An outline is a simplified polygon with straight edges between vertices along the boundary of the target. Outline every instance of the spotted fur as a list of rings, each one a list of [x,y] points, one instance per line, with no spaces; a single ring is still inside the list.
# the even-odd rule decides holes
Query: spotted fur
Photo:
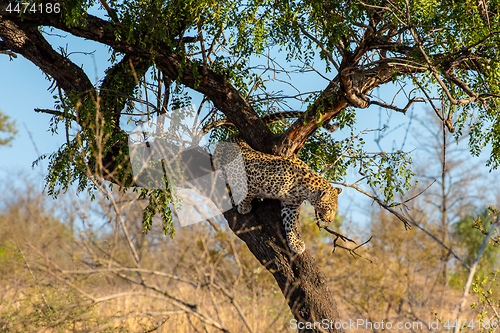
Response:
[[[298,236],[300,227],[298,220],[300,205],[305,200],[309,201],[316,211],[316,217],[323,222],[333,222],[338,205],[338,196],[342,190],[331,186],[324,178],[318,175],[297,157],[285,158],[262,153],[254,150],[243,140],[235,138],[225,142],[219,143],[214,153],[213,159],[215,168],[221,170],[231,186],[232,196],[241,198],[236,203],[239,214],[248,214],[252,208],[251,201],[256,197],[277,199],[281,201],[282,208],[281,212],[285,230],[288,247],[295,253],[300,254],[305,250],[305,244]],[[241,153],[243,162],[238,163],[234,162]]]

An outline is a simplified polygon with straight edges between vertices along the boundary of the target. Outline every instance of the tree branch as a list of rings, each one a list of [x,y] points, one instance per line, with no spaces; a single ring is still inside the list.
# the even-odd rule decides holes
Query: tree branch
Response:
[[[74,121],[77,121],[77,119],[74,115],[65,113],[65,112],[54,110],[47,109],[43,109],[35,108],[34,111],[39,113],[43,113],[55,115],[60,117]]]
[[[127,34],[118,27],[108,25],[110,23],[92,15],[85,15],[86,23],[82,22],[73,26],[67,26],[62,18],[55,15],[26,14],[23,18],[23,22],[18,21],[16,12],[10,14],[5,11],[0,11],[0,36],[4,39],[17,36],[5,36],[5,31],[12,26],[22,26],[45,25],[60,29],[76,36],[92,40],[110,46],[116,51],[133,56],[150,59],[154,53],[156,65],[173,80],[178,80],[183,84],[207,96],[221,112],[225,114],[228,120],[235,124],[247,142],[255,149],[270,153],[272,147],[269,143],[275,141],[274,136],[267,126],[262,122],[251,106],[235,88],[221,75],[216,73],[209,69],[201,78],[196,77],[193,73],[203,73],[203,68],[171,50],[164,42],[153,43],[151,48],[132,43],[126,38]],[[37,57],[31,57],[31,61],[49,75],[56,75],[59,73],[38,64]],[[22,44],[15,48],[10,49],[21,54]],[[85,91],[89,89],[76,89],[76,86],[68,90]],[[141,40],[140,36],[135,36],[134,40]],[[117,34],[123,37],[119,39],[115,38]],[[59,83],[60,77],[54,77]]]
[[[376,105],[402,113],[406,115],[406,113],[410,106],[414,104],[416,102],[421,102],[425,101],[421,98],[413,98],[409,100],[406,106],[402,109],[395,106],[391,104],[391,105],[384,103],[376,101],[370,101],[370,104],[372,104]]]
[[[55,79],[60,87],[66,91],[80,92],[90,92],[94,87],[83,70],[68,59],[55,51],[38,30],[36,26],[31,25],[27,23],[19,24],[6,18],[1,10],[0,13],[0,36],[8,49],[25,57],[47,74]]]
[[[9,49],[4,41],[0,41],[0,54],[4,54],[9,55],[11,61],[13,58],[17,58],[17,54],[13,52]]]
[[[333,64],[337,71],[340,71],[340,68],[336,61],[334,60],[332,55],[331,54],[319,40],[312,35],[297,21],[296,22],[303,34],[313,41],[320,47],[323,52],[328,58],[332,64]]]
[[[444,248],[460,262],[466,269],[470,269],[468,265],[451,249],[447,246],[435,236],[422,227],[408,214],[408,218],[402,214],[398,212],[393,208],[395,206],[388,205],[383,202],[377,197],[359,188],[358,186],[349,184],[341,183],[337,183],[344,186],[353,188],[359,192],[365,194],[376,202],[382,207],[391,213],[404,223],[406,229],[411,228],[411,225],[414,225],[425,233]]]

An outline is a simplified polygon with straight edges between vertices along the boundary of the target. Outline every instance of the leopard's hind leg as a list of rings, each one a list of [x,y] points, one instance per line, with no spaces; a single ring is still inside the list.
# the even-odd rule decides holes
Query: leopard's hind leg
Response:
[[[249,186],[244,161],[241,148],[238,144],[230,142],[220,142],[217,147],[214,156],[214,165],[215,169],[221,170],[223,176],[228,187],[230,189],[233,203],[237,206],[237,209],[240,214],[246,214],[250,212],[252,208],[251,202],[257,192],[253,191]]]

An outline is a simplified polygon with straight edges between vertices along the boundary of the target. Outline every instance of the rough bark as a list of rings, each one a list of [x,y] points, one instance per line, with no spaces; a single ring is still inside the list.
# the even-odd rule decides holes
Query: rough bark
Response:
[[[18,24],[14,21],[8,20],[0,13],[0,38],[2,38],[4,48],[16,53],[21,54],[44,72],[53,78],[63,90],[68,91],[83,92],[92,90],[93,86],[83,70],[74,64],[68,59],[57,53],[43,37],[39,31],[37,26],[32,24]]]
[[[234,209],[224,214],[230,227],[240,239],[246,243],[249,249],[265,268],[272,273],[286,300],[294,316],[298,322],[321,322],[325,319],[333,322],[325,332],[342,332],[335,329],[334,324],[339,318],[336,302],[331,291],[326,282],[326,277],[317,263],[307,250],[298,256],[294,256],[288,249],[285,238],[284,228],[281,222],[280,202],[275,200],[267,200],[260,202],[252,202],[253,210],[248,215],[240,215]]]

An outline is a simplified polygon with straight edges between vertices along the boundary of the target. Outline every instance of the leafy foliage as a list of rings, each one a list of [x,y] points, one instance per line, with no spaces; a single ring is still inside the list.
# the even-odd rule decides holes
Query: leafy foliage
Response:
[[[15,138],[13,137],[17,134],[17,130],[15,128],[15,122],[11,122],[9,121],[10,117],[7,116],[0,112],[0,133],[4,133],[8,136],[5,138],[0,138],[0,145],[10,145],[10,142]]]
[[[491,223],[492,219],[487,209],[483,209],[474,214],[465,216],[453,225],[455,233],[455,236],[461,247],[465,249],[463,260],[470,266],[476,258],[482,243],[485,236],[479,229],[480,228],[488,229],[488,227]],[[478,265],[477,274],[481,277],[486,277],[495,268],[498,263],[500,248],[490,242],[485,249]],[[459,279],[464,279],[463,274],[467,273],[462,270],[457,272],[452,279],[452,283]]]

